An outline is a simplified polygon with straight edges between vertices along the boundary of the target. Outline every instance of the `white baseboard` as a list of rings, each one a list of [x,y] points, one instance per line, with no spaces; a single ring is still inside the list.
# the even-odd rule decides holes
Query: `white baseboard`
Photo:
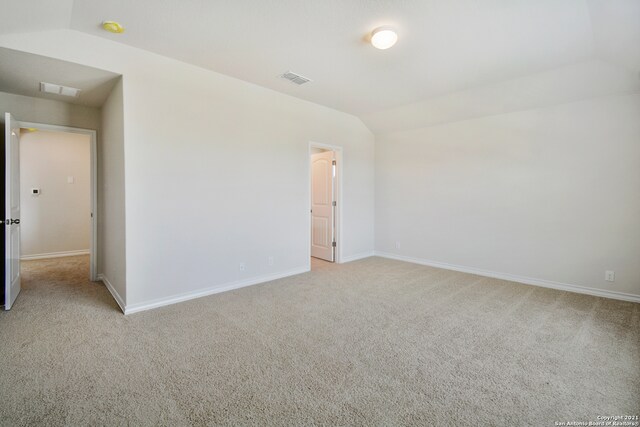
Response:
[[[102,274],[98,274],[97,279],[103,282],[109,291],[112,295],[124,314],[126,314],[126,305],[123,298],[119,294],[108,279]]]
[[[640,302],[640,295],[604,290],[582,286],[562,283],[541,279],[532,278],[505,273],[496,272],[469,267],[456,265],[423,259],[399,255],[385,252],[375,251],[375,256],[413,263],[428,266],[478,275],[488,277],[531,285],[584,294],[632,302]]]
[[[299,274],[310,271],[308,267],[304,267],[275,274],[261,276],[249,279],[211,287],[168,297],[141,303],[128,305],[123,310],[125,315],[148,310],[181,302],[206,296],[267,282]]]
[[[47,253],[31,255],[23,255],[19,258],[22,260],[33,260],[64,257],[83,255],[87,255],[91,253],[89,249],[83,249],[85,250],[68,251]]]
[[[370,252],[365,252],[349,256],[343,257],[341,258],[340,263],[346,263],[366,258],[370,257],[375,255],[374,251],[368,251]]]

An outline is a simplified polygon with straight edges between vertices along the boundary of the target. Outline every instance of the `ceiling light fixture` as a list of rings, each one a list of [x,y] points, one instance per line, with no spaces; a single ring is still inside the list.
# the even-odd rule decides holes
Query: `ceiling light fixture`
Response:
[[[119,34],[124,32],[125,30],[123,26],[117,22],[113,21],[104,21],[102,24],[102,28],[107,31],[112,33]]]
[[[391,27],[387,26],[382,26],[384,27],[379,27],[373,30],[371,37],[371,41],[372,45],[378,49],[382,50],[387,49],[391,47],[396,43],[398,38],[397,34]]]

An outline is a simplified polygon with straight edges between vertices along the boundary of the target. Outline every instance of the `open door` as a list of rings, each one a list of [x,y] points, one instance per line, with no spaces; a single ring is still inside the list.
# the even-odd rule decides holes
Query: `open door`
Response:
[[[20,290],[20,175],[19,146],[20,124],[9,113],[5,113],[5,218],[2,222],[5,228],[5,310],[9,310],[15,301]]]
[[[335,199],[334,195],[335,191],[335,156],[333,150],[321,153],[311,155],[311,256],[333,262],[335,255],[335,241],[334,237],[335,219]]]

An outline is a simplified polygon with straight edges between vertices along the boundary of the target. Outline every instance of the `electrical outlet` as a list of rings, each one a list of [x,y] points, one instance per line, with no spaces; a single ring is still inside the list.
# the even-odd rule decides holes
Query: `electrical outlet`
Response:
[[[606,271],[605,274],[605,280],[609,282],[614,282],[615,280],[615,272],[613,271]]]
[[[400,242],[396,242],[395,244],[395,248],[398,249],[400,249],[401,245],[400,246]]]
[[[239,265],[239,271],[243,272],[244,270],[245,272],[246,267],[245,263],[241,262]]]
[[[274,264],[274,258],[275,257],[272,256],[268,257],[268,264],[269,266],[273,266]]]

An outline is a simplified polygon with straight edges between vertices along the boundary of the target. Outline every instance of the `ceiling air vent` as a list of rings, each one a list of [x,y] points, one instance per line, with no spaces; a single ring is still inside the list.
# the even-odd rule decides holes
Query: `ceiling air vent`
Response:
[[[72,97],[78,97],[81,90],[77,88],[70,87],[44,82],[40,82],[40,91],[47,93],[55,94],[60,95]]]
[[[290,71],[286,72],[279,77],[281,77],[289,81],[298,85],[301,85],[306,83],[311,82],[311,79],[305,77]]]

